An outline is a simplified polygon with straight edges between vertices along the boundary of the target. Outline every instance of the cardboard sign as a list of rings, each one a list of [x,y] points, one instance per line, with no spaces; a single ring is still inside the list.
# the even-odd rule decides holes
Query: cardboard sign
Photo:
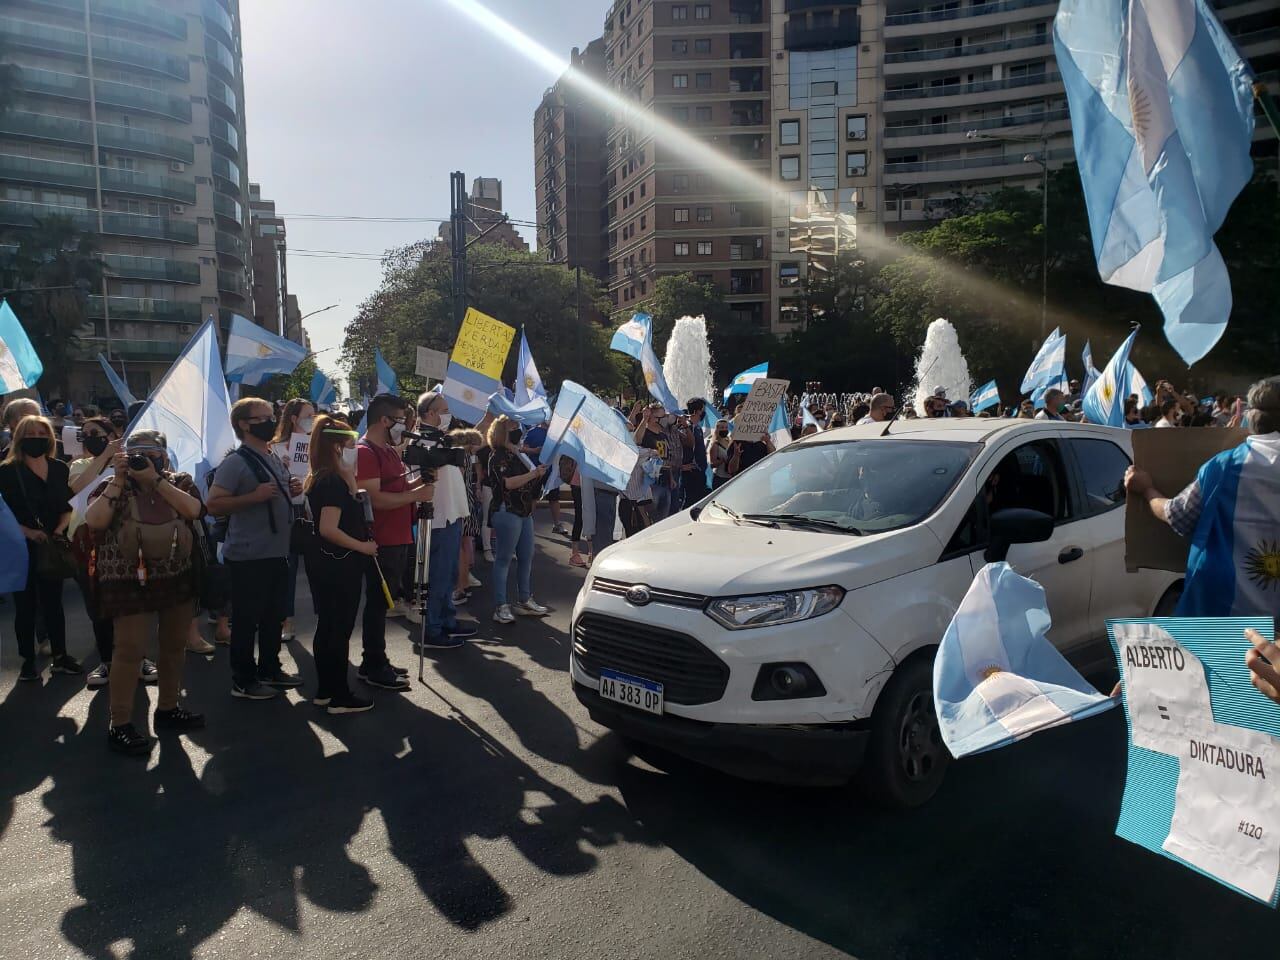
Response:
[[[499,379],[506,361],[515,332],[514,328],[473,308],[468,308],[456,341],[451,358],[453,362],[495,380]]]
[[[445,351],[434,350],[426,347],[418,346],[416,350],[416,362],[415,373],[419,376],[436,380],[443,380],[446,376],[449,357]]]
[[[1242,428],[1195,428],[1152,429],[1131,431],[1135,467],[1150,473],[1154,487],[1168,497],[1175,497],[1195,478],[1202,464],[1224,450],[1239,446],[1249,434]],[[1125,518],[1125,566],[1130,573],[1143,568],[1185,573],[1189,544],[1166,524],[1153,516],[1143,497],[1130,495],[1127,500]]]
[[[769,432],[769,427],[778,404],[785,396],[789,387],[789,380],[761,378],[755,381],[745,401],[739,406],[733,424],[732,439],[736,441],[753,442],[762,440]]]
[[[308,434],[302,433],[293,433],[287,444],[278,445],[278,455],[288,470],[291,477],[304,481],[309,471],[309,448],[310,438]],[[291,501],[296,504],[302,504],[305,495],[300,495]]]

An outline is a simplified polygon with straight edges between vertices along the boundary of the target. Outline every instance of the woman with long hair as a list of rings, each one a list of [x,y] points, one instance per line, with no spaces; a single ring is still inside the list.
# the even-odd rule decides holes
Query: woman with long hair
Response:
[[[311,435],[315,421],[315,407],[310,401],[302,398],[293,398],[286,403],[277,422],[277,428],[272,441],[272,451],[294,476],[293,453],[290,449],[290,439],[296,433]],[[293,640],[296,634],[293,622],[299,557],[291,552],[288,561],[288,581],[284,607],[285,617],[281,629],[281,640],[287,642]],[[294,516],[301,517],[303,510],[303,494],[293,500]]]
[[[495,418],[489,428],[487,441],[492,452],[489,468],[489,482],[494,492],[490,522],[497,535],[497,548],[495,552],[493,589],[496,608],[493,617],[495,622],[508,624],[514,621],[516,615],[545,617],[550,611],[532,597],[531,572],[534,544],[532,513],[548,468],[542,464],[534,466],[518,452],[523,432],[518,422],[506,416]],[[517,586],[519,601],[515,604],[508,604],[508,578],[513,557],[517,562]]]
[[[464,449],[467,455],[467,465],[462,469],[468,505],[468,515],[464,519],[458,574],[452,599],[456,606],[470,601],[471,590],[482,585],[480,580],[471,573],[474,564],[476,539],[480,532],[478,483],[479,471],[477,454],[484,444],[484,438],[478,430],[466,429],[449,430],[448,435],[454,447]]]
[[[179,704],[188,631],[194,614],[197,592],[192,554],[196,548],[191,524],[200,518],[201,501],[178,488],[168,470],[167,440],[162,433],[143,429],[126,438],[125,451],[113,458],[114,477],[97,491],[86,512],[85,524],[99,534],[93,558],[98,615],[113,618],[114,646],[109,674],[110,718],[107,743],[115,751],[131,755],[148,754],[154,741],[136,730],[131,721],[141,662],[154,626],[158,620],[158,697],[154,718],[155,730],[185,731],[204,727],[204,718]]]
[[[377,545],[369,536],[362,503],[356,492],[357,433],[340,421],[322,413],[314,423],[309,446],[309,471],[304,484],[305,494],[320,542],[306,556],[307,575],[317,617],[312,647],[319,685],[313,703],[336,715],[368,711],[374,702],[351,693],[349,685],[349,643],[360,604],[366,569],[377,554]]]
[[[21,660],[19,680],[34,681],[39,675],[35,663],[36,610],[42,615],[52,652],[51,673],[76,675],[82,673],[80,663],[67,654],[61,577],[42,575],[38,561],[42,552],[56,549],[53,540],[64,537],[71,518],[68,464],[56,459],[57,444],[53,426],[47,418],[28,415],[14,428],[10,447],[0,468],[0,494],[17,520],[27,543],[28,576],[26,589],[15,595],[15,628]]]

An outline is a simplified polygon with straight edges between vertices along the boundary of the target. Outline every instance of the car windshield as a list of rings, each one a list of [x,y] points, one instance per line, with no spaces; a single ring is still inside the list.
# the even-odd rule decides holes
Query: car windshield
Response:
[[[889,439],[885,438],[829,443],[792,444],[759,463],[716,492],[704,516],[720,520],[775,524],[836,533],[859,534],[877,533],[913,525],[932,513],[967,468],[979,445],[972,443]]]

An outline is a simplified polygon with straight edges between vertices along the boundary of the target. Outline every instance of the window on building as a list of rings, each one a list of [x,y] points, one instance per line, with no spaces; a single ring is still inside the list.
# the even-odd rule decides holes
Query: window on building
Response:
[[[785,156],[780,158],[780,178],[784,181],[798,181],[800,178],[800,158],[797,156]]]
[[[709,179],[707,175],[703,173],[695,174],[695,189],[700,192],[705,192],[709,187]]]
[[[698,222],[712,222],[712,207],[708,206],[701,206],[696,209],[696,218]]]
[[[686,21],[688,18],[688,10],[687,5],[681,4],[679,5],[673,5],[671,9],[671,19],[674,21]]]
[[[647,215],[642,215],[640,219],[640,230],[647,230]]]
[[[640,283],[640,295],[643,296],[647,293],[647,281],[642,279]]]
[[[714,276],[710,273],[696,273],[694,276],[695,282],[699,284],[710,284],[714,283]]]
[[[686,106],[678,106],[671,109],[672,119],[677,122],[687,123],[689,119],[689,108]]]
[[[641,182],[639,193],[641,197],[646,196],[646,182]]]
[[[713,246],[712,241],[697,241],[697,253],[701,256],[712,256]]]
[[[638,56],[637,66],[640,68],[643,68],[645,64],[645,55],[643,51],[641,51]]]
[[[709,72],[700,72],[695,74],[695,85],[697,89],[709,90],[712,86],[712,74]]]
[[[672,178],[672,188],[673,192],[678,193],[688,192],[689,186],[689,178],[687,174],[674,174]]]
[[[683,89],[688,87],[688,74],[672,74],[672,86],[676,89]]]
[[[867,119],[865,115],[846,116],[846,140],[859,141],[866,140],[867,136]]]
[[[792,287],[798,285],[800,280],[800,268],[798,263],[781,263],[779,267],[779,285],[783,287]]]
[[[689,208],[674,208],[674,222],[679,223],[687,223],[689,220]]]
[[[711,17],[711,4],[696,4],[694,7],[695,20],[709,20]]]
[[[689,254],[689,242],[676,242],[674,245],[674,255],[679,257],[688,256]]]
[[[687,55],[688,51],[688,43],[687,39],[673,39],[671,42],[671,53],[674,55]]]
[[[710,38],[699,38],[694,40],[694,50],[696,54],[711,54],[711,42]]]
[[[798,120],[782,120],[779,125],[779,145],[797,145],[800,141],[800,124]]]
[[[851,151],[846,153],[846,176],[851,177],[860,177],[866,175],[866,158],[867,156],[865,151]]]
[[[810,96],[814,98],[825,97],[834,97],[837,93],[837,85],[835,81],[821,81],[810,84]]]
[[[695,108],[695,118],[697,123],[708,123],[712,122],[713,116],[713,110],[711,106],[700,106]]]
[[[798,324],[801,320],[801,309],[800,304],[792,302],[785,302],[779,305],[779,322],[781,326],[792,326]]]

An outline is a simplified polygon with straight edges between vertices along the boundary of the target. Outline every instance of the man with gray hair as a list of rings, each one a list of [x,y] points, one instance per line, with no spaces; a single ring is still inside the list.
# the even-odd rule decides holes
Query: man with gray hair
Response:
[[[1256,382],[1248,392],[1244,425],[1251,435],[1239,446],[1222,452],[1202,465],[1195,480],[1173,499],[1155,489],[1147,472],[1130,467],[1125,478],[1127,490],[1145,498],[1152,514],[1182,536],[1191,538],[1184,590],[1176,611],[1177,616],[1257,616],[1280,617],[1280,462],[1280,376]]]
[[[883,392],[877,392],[871,397],[869,412],[856,423],[858,425],[883,422],[889,419],[894,413],[894,401],[891,395]]]

